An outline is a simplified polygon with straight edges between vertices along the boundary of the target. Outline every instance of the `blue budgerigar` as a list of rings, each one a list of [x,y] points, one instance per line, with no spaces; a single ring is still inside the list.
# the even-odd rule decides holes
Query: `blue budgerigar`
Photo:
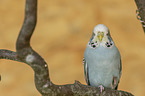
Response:
[[[120,79],[122,67],[121,66],[121,58],[120,54],[111,37],[109,30],[106,26],[102,24],[97,24],[99,25],[96,25],[93,31],[92,37],[91,38],[87,45],[87,47],[84,54],[83,65],[84,63],[84,72],[86,81],[88,85],[92,86],[101,87],[101,93],[103,89],[104,91],[104,87],[107,88],[116,89],[117,91],[118,84]]]

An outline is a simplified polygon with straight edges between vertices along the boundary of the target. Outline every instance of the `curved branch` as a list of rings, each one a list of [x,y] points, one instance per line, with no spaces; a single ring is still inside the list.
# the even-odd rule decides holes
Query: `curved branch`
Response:
[[[26,63],[27,64],[34,70],[35,76],[35,84],[38,91],[44,96],[75,96],[73,95],[80,96],[100,96],[100,93],[101,95],[106,96],[133,96],[132,94],[125,92],[117,90],[108,89],[104,88],[106,89],[101,93],[100,92],[100,89],[95,87],[83,85],[77,81],[73,84],[63,85],[56,85],[52,83],[49,77],[49,74],[48,67],[44,59],[31,48],[30,44],[30,40],[36,25],[37,17],[37,0],[26,0],[25,17],[24,22],[17,40],[16,45],[16,52],[14,52],[7,50],[0,50],[0,59],[8,59]]]
[[[30,45],[30,39],[32,35],[36,25],[37,19],[37,0],[26,0],[25,11],[25,17],[23,25],[20,31],[20,33],[17,40],[16,47],[17,51],[18,51],[26,47],[29,47]]]
[[[36,25],[37,17],[37,0],[26,0],[25,11],[25,17],[24,22],[19,35],[17,40],[16,47],[18,58],[23,61],[27,64],[31,66],[34,71],[35,75],[35,84],[37,89],[40,93],[44,93],[42,92],[43,90],[43,86],[45,86],[47,84],[51,85],[51,82],[49,76],[48,67],[44,59],[31,48],[30,44],[30,40]]]

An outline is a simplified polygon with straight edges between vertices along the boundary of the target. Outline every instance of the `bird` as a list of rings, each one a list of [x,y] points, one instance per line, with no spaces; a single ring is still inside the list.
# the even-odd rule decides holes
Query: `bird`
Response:
[[[121,75],[122,69],[121,58],[120,53],[118,49],[115,45],[115,44],[112,39],[108,27],[103,24],[99,24],[95,26],[92,33],[92,36],[88,43],[84,53],[83,64],[84,69],[85,79],[87,83],[87,85],[91,86],[98,87],[100,88],[101,92],[105,89],[103,88],[108,88],[112,89],[117,90]]]

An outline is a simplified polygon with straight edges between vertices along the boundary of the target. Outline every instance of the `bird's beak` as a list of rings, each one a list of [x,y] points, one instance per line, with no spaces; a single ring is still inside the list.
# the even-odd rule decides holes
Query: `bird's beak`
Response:
[[[104,34],[99,34],[98,37],[99,41],[101,42],[104,36]]]

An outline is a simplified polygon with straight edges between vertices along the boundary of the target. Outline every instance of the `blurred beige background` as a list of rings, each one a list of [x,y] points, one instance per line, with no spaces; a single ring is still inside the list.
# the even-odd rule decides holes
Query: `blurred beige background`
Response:
[[[145,96],[145,47],[145,36],[140,23],[136,18],[136,5],[134,1],[135,0],[74,0],[39,0],[38,5],[38,20],[36,28],[31,40],[31,44],[36,51],[45,59],[49,67],[50,77],[54,84],[63,84],[74,83],[74,80],[78,80],[82,83],[86,85],[84,77],[82,60],[86,45],[89,40],[91,36],[91,32],[96,24],[102,23],[108,26],[111,32],[112,37],[114,41],[119,49],[122,57],[123,70],[122,75],[119,86],[119,90],[127,91],[132,93],[136,96]],[[0,84],[0,96],[41,96],[35,88],[33,74],[34,76],[33,70],[26,64],[13,61],[5,60],[0,60],[0,73],[2,77]],[[24,16],[24,10],[25,0],[0,0],[0,49],[9,49],[15,51],[15,44],[18,34],[23,22]]]

